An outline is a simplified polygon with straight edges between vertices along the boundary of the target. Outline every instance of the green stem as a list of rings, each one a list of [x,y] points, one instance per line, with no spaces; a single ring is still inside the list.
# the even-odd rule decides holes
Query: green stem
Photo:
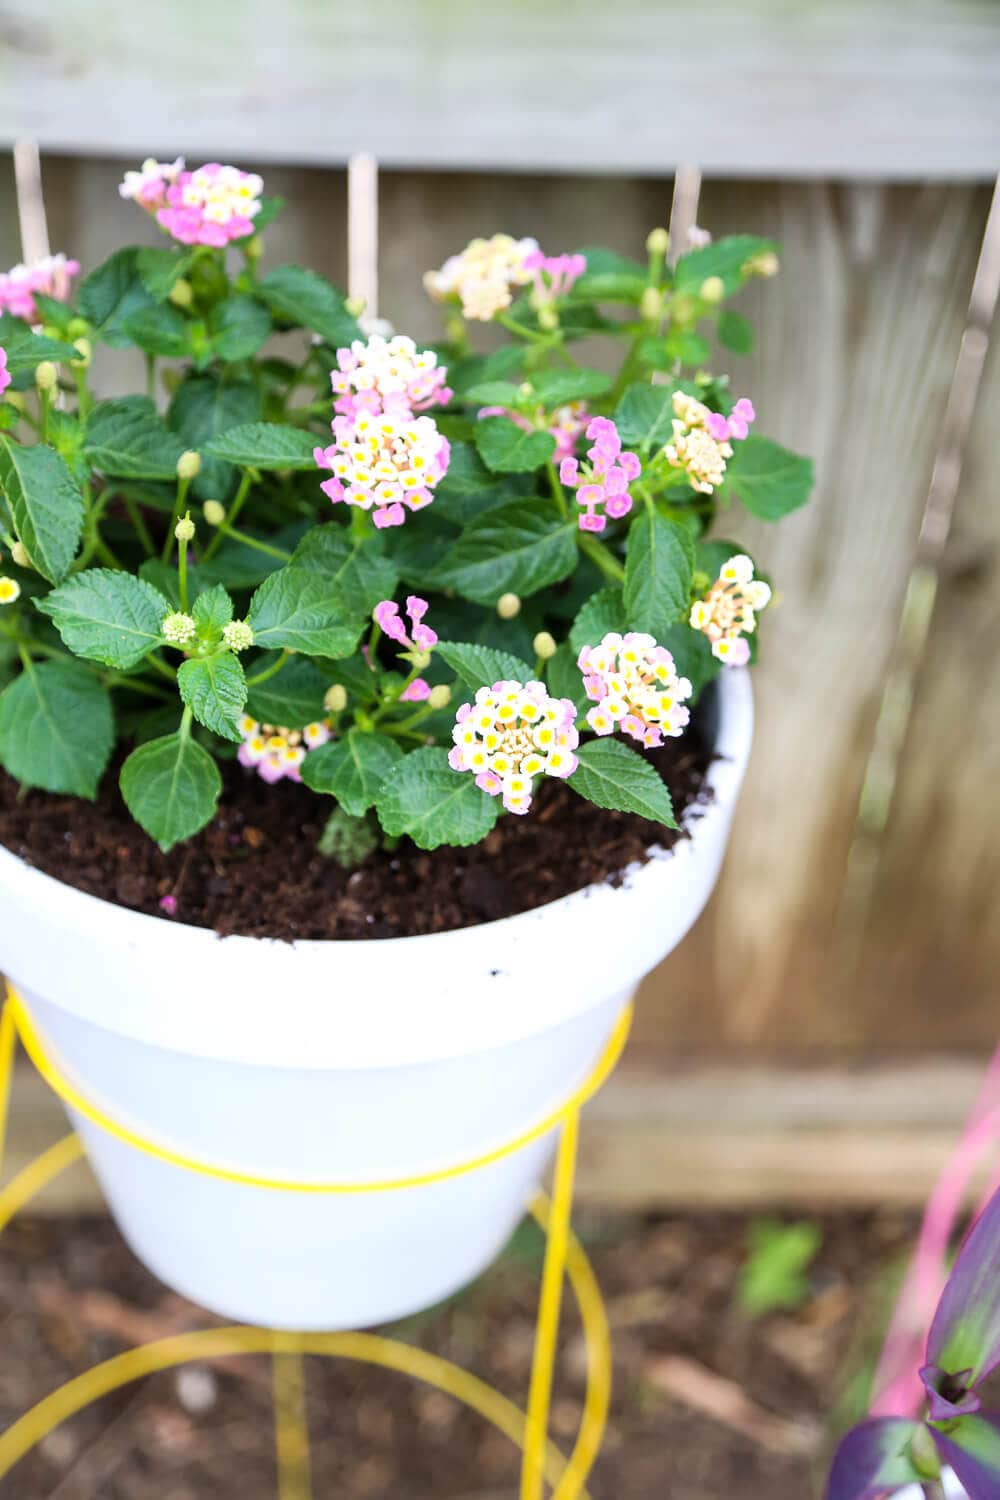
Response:
[[[500,313],[494,320],[510,331],[525,340],[538,344],[547,344],[558,341],[553,339],[552,335],[531,329],[507,313]]]
[[[280,672],[291,658],[291,652],[286,649],[268,668],[246,679],[247,686],[255,686],[272,678]]]
[[[172,684],[176,684],[176,672],[168,664],[164,662],[156,655],[150,654],[145,659],[146,664],[151,667]]]
[[[188,581],[188,565],[187,560],[188,540],[182,536],[178,541],[178,576],[180,607],[182,613],[187,614],[189,610]]]
[[[121,495],[122,500],[137,537],[148,557],[153,557],[156,553],[156,547],[143,517],[139,506],[133,497],[129,495]]]
[[[190,479],[178,477],[177,488],[173,507],[160,559],[165,563],[169,561],[172,552],[175,539],[175,530],[183,510],[190,483]]]
[[[565,520],[568,516],[568,509],[563,488],[552,460],[547,461],[547,472],[550,486],[554,498],[559,508],[561,515]]]
[[[50,408],[50,395],[47,389],[38,389],[40,415],[39,426],[39,436],[42,443],[48,443],[49,412]]]
[[[284,562],[290,561],[292,554],[288,551],[271,546],[230,525],[228,521],[222,523],[218,531],[236,541],[255,550]],[[207,551],[203,560],[207,559]]]
[[[187,739],[190,735],[193,718],[193,710],[189,707],[185,707],[182,717],[178,732],[183,739]]]
[[[227,527],[231,527],[235,520],[239,515],[246,500],[253,482],[253,473],[248,470],[243,474],[236,494],[225,521],[218,529],[217,535],[210,541],[202,556],[202,563],[207,562],[217,551]]]
[[[608,577],[617,583],[623,583],[625,575],[624,568],[604,544],[600,542],[590,533],[580,532],[578,536],[578,542],[581,549],[601,570]]]
[[[160,688],[154,684],[148,683],[140,679],[123,674],[99,674],[103,682],[110,687],[120,687],[144,696],[154,697],[159,701],[171,703],[175,701],[174,695]]]
[[[83,364],[74,362],[71,366],[77,389],[78,407],[78,416],[81,422],[85,421],[91,406],[91,398],[87,380],[86,369]]]
[[[145,356],[146,374],[146,393],[148,398],[152,400],[155,396],[155,356],[151,353],[147,352]]]
[[[633,339],[630,345],[614,388],[607,399],[611,409],[616,408],[625,391],[641,373],[643,363],[639,355],[640,344],[648,332],[644,325]]]

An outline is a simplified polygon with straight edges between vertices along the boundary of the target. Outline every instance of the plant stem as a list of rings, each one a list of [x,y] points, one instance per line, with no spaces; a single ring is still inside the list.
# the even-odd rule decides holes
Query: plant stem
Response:
[[[190,735],[193,718],[193,710],[189,707],[185,707],[179,729],[179,733],[182,738],[187,739]]]
[[[254,686],[270,679],[278,674],[291,658],[291,652],[286,649],[268,668],[246,679],[247,686]]]
[[[158,657],[154,654],[150,654],[145,659],[146,664],[150,666],[174,685],[176,682],[176,672]]]
[[[271,546],[232,526],[226,521],[219,526],[218,532],[229,537],[233,540],[260,552],[284,562],[290,561],[292,554],[288,551]],[[206,561],[209,555],[207,551],[203,556],[202,561]]]
[[[161,560],[165,563],[169,561],[175,538],[175,530],[183,510],[188,489],[191,481],[186,478],[178,477],[177,488],[173,507],[161,556]]]
[[[147,696],[155,697],[158,701],[171,703],[175,700],[173,695],[155,685],[125,674],[108,673],[100,675],[102,681],[109,687],[120,687]]]
[[[78,416],[81,422],[85,420],[91,405],[91,399],[87,379],[85,366],[81,363],[74,362],[71,367],[77,388],[78,408]]]
[[[202,556],[203,563],[209,560],[217,551],[227,527],[231,527],[234,521],[239,515],[246,500],[253,481],[253,474],[248,469],[242,476],[237,492],[224,523],[218,529],[218,533],[209,543]]]
[[[38,393],[40,414],[39,427],[39,436],[42,443],[48,443],[48,434],[50,403],[50,398],[48,390],[40,389]]]
[[[178,542],[178,577],[180,606],[181,612],[187,614],[189,609],[188,586],[188,569],[187,558],[188,542],[186,538],[181,537]]]
[[[511,332],[524,339],[533,343],[547,344],[554,341],[551,335],[534,330],[521,323],[509,314],[501,313],[496,317],[495,321],[505,327]]]
[[[624,582],[625,572],[623,567],[604,544],[600,543],[591,533],[579,532],[578,539],[580,548],[601,570],[605,575],[617,583]]]
[[[132,496],[122,494],[121,498],[138,539],[143,548],[150,558],[156,555],[156,547],[136,501]]]
[[[145,356],[146,374],[146,393],[148,398],[152,400],[155,396],[155,356],[147,352]]]
[[[559,508],[561,515],[564,519],[568,517],[568,509],[564,491],[553,462],[549,460],[547,464],[547,472],[553,496]]]

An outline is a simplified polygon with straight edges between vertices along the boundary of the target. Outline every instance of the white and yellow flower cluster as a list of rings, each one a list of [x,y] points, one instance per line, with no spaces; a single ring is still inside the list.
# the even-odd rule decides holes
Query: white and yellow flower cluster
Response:
[[[684,470],[693,489],[701,493],[712,494],[724,478],[728,461],[733,452],[724,418],[716,432],[715,414],[702,403],[678,390],[673,396],[673,441],[663,450],[670,465]]]
[[[551,698],[541,681],[521,682],[506,680],[478,688],[474,704],[465,703],[458,709],[449,761],[453,770],[474,772],[477,786],[494,796],[501,796],[506,811],[524,815],[530,808],[535,778],[539,775],[567,778],[579,764],[574,753],[579,741],[575,726],[576,710],[571,700]]]
[[[756,614],[767,605],[771,598],[771,589],[765,581],[754,579],[754,565],[750,557],[744,554],[737,554],[727,561],[706,596],[692,605],[689,620],[691,627],[704,633],[712,643],[713,655],[728,665],[746,665],[751,651],[745,637],[756,629]]]
[[[332,423],[336,441],[328,447],[313,450],[318,466],[331,470],[334,476],[320,486],[333,503],[344,502],[367,511],[374,507],[373,521],[378,528],[402,524],[406,510],[417,511],[431,502],[433,489],[446,472],[450,448],[430,416],[413,416],[409,413],[359,411],[353,416],[337,415]]]
[[[308,752],[326,743],[331,738],[328,724],[322,721],[309,724],[301,731],[259,722],[247,715],[240,719],[238,726],[243,742],[238,752],[238,760],[244,766],[256,770],[263,780],[272,784],[284,779],[301,781],[301,766]]]
[[[613,632],[605,635],[597,647],[585,646],[577,658],[586,694],[597,705],[586,714],[587,721],[596,734],[603,736],[620,729],[646,747],[660,746],[664,736],[678,737],[689,722],[690,714],[685,702],[692,694],[692,685],[688,679],[678,676],[672,655],[649,634],[634,632],[623,635]]]
[[[426,272],[424,279],[425,288],[435,300],[442,301],[458,298],[466,319],[488,321],[511,305],[511,288],[528,284],[533,278],[533,269],[525,263],[539,253],[539,244],[532,238],[516,239],[506,234],[496,234],[489,239],[475,238],[461,253],[449,258],[439,270]]]
[[[445,387],[447,369],[438,366],[436,353],[432,350],[420,351],[411,337],[396,334],[389,339],[374,333],[367,341],[355,340],[349,347],[337,349],[338,368],[331,372],[331,386],[336,397],[335,410],[350,417],[360,408],[375,411],[397,404],[415,412],[437,404],[445,404],[453,393]]]

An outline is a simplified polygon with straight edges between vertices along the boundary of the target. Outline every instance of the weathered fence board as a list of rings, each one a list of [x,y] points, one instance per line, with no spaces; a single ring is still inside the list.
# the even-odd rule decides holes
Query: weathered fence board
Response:
[[[840,0],[836,5],[785,0],[704,0],[695,8],[681,0],[575,0],[572,5],[513,0],[502,9],[455,0],[383,0],[377,5],[316,4],[306,0],[198,0],[112,5],[95,0],[5,0],[0,16],[0,141],[28,133],[50,150],[105,154],[214,150],[244,158],[248,140],[265,159],[331,164],[367,150],[389,165],[662,174],[685,160],[726,175],[976,178],[993,174],[1000,127],[1000,12],[981,0]]]

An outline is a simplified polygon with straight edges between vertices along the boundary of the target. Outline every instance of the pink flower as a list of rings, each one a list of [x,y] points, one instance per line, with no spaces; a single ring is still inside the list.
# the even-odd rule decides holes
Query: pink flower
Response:
[[[575,726],[576,709],[572,700],[551,698],[541,681],[503,681],[477,689],[474,703],[464,703],[457,712],[449,763],[454,771],[474,773],[477,787],[491,795],[502,797],[505,810],[522,815],[530,809],[535,779],[540,774],[562,778],[570,777],[577,768],[578,733]]]
[[[678,677],[672,655],[650,635],[632,632],[625,635],[607,633],[597,647],[585,646],[579,655],[578,663],[587,697],[597,705],[587,713],[587,721],[597,735],[610,735],[617,727],[647,747],[661,746],[664,735],[675,737],[681,734],[691,717],[683,702],[692,694],[692,685],[687,679]]]
[[[68,259],[64,254],[46,256],[30,266],[19,264],[0,276],[0,313],[9,313],[34,325],[42,321],[33,296],[38,293],[65,303],[70,295],[72,278],[81,269],[77,261]]]
[[[7,368],[7,357],[6,350],[0,345],[0,396],[4,392],[11,383],[12,378]]]
[[[424,701],[430,697],[431,691],[430,685],[425,679],[418,677],[408,684],[400,696],[400,701],[413,702],[419,702]]]
[[[754,566],[751,557],[738,553],[726,562],[706,595],[692,605],[689,617],[690,626],[706,635],[712,645],[713,654],[727,665],[745,666],[750,658],[750,648],[745,636],[756,630],[756,616],[770,601],[771,591],[766,582],[754,578]]]
[[[253,219],[260,213],[263,184],[261,177],[218,163],[209,163],[192,172],[183,170],[183,159],[179,158],[173,164],[146,161],[139,173],[128,173],[119,190],[123,197],[131,198],[156,217],[157,221],[175,240],[188,245],[198,244],[218,248],[253,233]]]
[[[586,271],[586,258],[581,254],[565,254],[557,256],[546,256],[540,249],[525,258],[524,268],[534,274],[534,284],[531,301],[536,308],[568,294],[575,282]]]
[[[172,894],[168,894],[159,899],[158,906],[168,916],[172,917],[177,914],[178,906],[177,897]]]
[[[546,429],[555,440],[554,462],[558,463],[572,455],[578,438],[585,429],[590,418],[585,403],[578,401],[568,403],[554,410]],[[499,415],[504,416],[526,432],[541,430],[540,423],[544,409],[538,408],[537,420],[533,421],[523,413],[500,406],[482,407],[477,414],[478,419]]]
[[[594,441],[588,453],[589,462],[581,466],[574,457],[563,458],[560,468],[560,478],[564,485],[577,490],[577,503],[585,509],[579,518],[579,528],[584,531],[603,532],[607,517],[618,519],[628,514],[633,505],[627,486],[639,477],[642,467],[637,456],[630,452],[622,452],[621,440],[615,422],[603,417],[594,417],[586,429],[586,435]]]
[[[413,412],[448,403],[453,392],[445,385],[447,368],[437,366],[437,355],[432,351],[419,351],[411,338],[399,334],[389,339],[374,333],[367,341],[355,340],[349,348],[337,349],[338,368],[331,373],[331,385],[336,398],[333,409],[342,416],[353,417],[359,410],[374,412],[391,409]]]
[[[425,415],[413,416],[398,395],[380,412],[358,411],[351,417],[339,414],[333,419],[334,442],[326,448],[314,448],[314,457],[318,467],[332,470],[334,477],[320,486],[332,503],[346,503],[367,511],[374,508],[373,521],[378,528],[402,525],[408,510],[415,511],[432,503],[434,489],[447,471],[451,451],[433,419]]]
[[[258,722],[246,714],[238,724],[243,740],[237,755],[240,764],[256,771],[265,782],[274,784],[285,778],[295,781],[301,781],[301,765],[309,752],[330,740],[330,726],[325,720],[312,723],[299,730]]]
[[[406,610],[410,623],[410,634],[400,617],[398,604],[390,600],[383,600],[373,610],[373,619],[385,635],[409,649],[423,653],[429,651],[437,644],[439,637],[435,631],[422,623],[429,606],[426,600],[410,594],[406,602]]]

